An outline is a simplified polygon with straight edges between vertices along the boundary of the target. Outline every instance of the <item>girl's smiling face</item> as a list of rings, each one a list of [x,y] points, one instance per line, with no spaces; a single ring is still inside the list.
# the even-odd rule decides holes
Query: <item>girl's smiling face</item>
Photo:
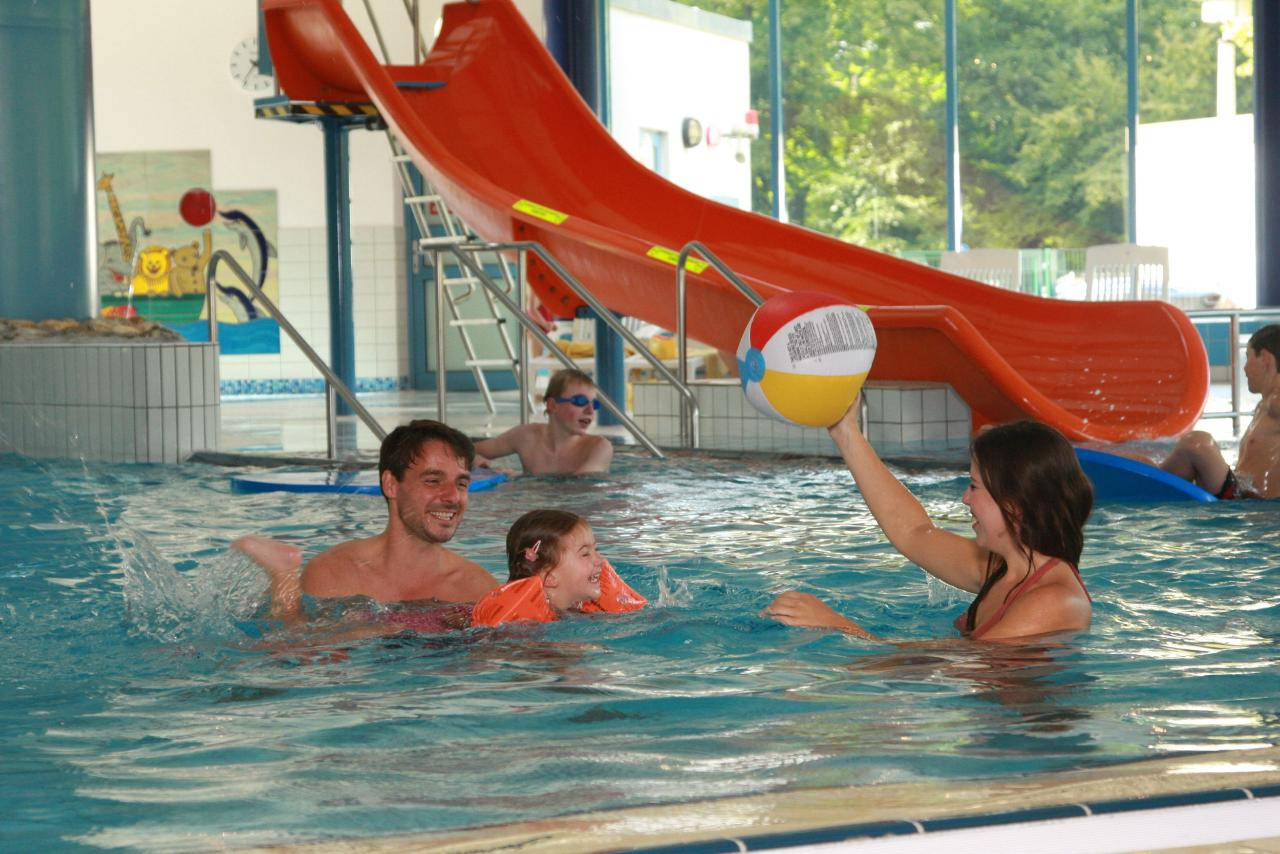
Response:
[[[599,554],[593,531],[585,522],[575,528],[562,538],[560,545],[560,557],[556,565],[545,573],[543,580],[549,602],[560,610],[568,610],[600,597],[600,577],[604,559]]]
[[[1009,542],[1009,535],[1003,513],[983,482],[976,460],[971,460],[970,473],[970,483],[962,498],[963,503],[969,508],[973,519],[973,527],[978,545],[991,551],[999,552]]]

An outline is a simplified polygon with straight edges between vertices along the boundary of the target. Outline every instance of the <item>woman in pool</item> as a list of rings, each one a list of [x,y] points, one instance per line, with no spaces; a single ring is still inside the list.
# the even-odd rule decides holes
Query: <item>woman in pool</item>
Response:
[[[506,539],[509,582],[483,596],[471,610],[470,625],[492,626],[515,621],[552,622],[566,612],[622,612],[642,609],[648,601],[627,585],[597,551],[594,533],[584,518],[566,511],[543,509],[526,513],[511,526]],[[232,547],[248,555],[267,572],[270,582],[270,617],[292,625],[304,620],[298,571],[303,557],[298,548],[259,536],[247,536],[235,541]],[[466,626],[465,606],[451,605],[420,610],[387,610],[376,613],[357,611],[360,621],[342,634],[345,639],[378,635],[406,629],[437,632]]]
[[[972,441],[969,485],[962,499],[973,517],[974,540],[935,526],[918,500],[890,472],[857,428],[855,404],[830,431],[872,513],[897,551],[945,583],[978,594],[966,613],[956,620],[956,627],[971,640],[1008,641],[1085,629],[1090,622],[1091,602],[1077,568],[1083,545],[1083,528],[1092,506],[1092,488],[1067,440],[1053,428],[1033,421],[1020,421],[982,430]],[[829,628],[864,637],[872,635],[810,594],[788,591],[777,598],[764,612],[788,625]]]
[[[648,601],[628,586],[598,552],[593,531],[584,518],[567,511],[543,509],[527,512],[512,525],[506,537],[509,582],[481,597],[472,612],[472,625],[492,626],[515,621],[551,622],[568,612],[622,612],[640,610]]]

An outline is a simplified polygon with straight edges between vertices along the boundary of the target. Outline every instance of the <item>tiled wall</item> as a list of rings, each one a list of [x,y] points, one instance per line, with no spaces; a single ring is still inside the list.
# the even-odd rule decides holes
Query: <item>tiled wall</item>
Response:
[[[126,462],[180,462],[197,450],[218,448],[219,433],[218,361],[215,348],[208,344],[128,341],[96,343],[0,343],[0,448],[37,457],[64,457]]]
[[[873,446],[884,455],[918,452],[963,451],[968,445],[971,430],[969,406],[947,385],[926,383],[895,385],[868,383],[865,392],[867,407],[866,431]],[[691,386],[699,405],[701,447],[713,450],[753,451],[834,455],[839,454],[825,430],[788,425],[758,413],[746,399],[737,380],[695,382]],[[642,382],[634,385],[633,409],[636,422],[660,447],[679,447],[679,395],[666,383]]]
[[[403,259],[403,230],[397,226],[352,228],[353,317],[355,332],[357,391],[392,390],[408,387],[407,295]],[[326,362],[330,360],[328,265],[325,228],[281,228],[278,236],[279,304],[287,319]],[[228,355],[221,356],[222,393],[229,395],[311,393],[323,393],[323,379],[282,329],[280,354]]]

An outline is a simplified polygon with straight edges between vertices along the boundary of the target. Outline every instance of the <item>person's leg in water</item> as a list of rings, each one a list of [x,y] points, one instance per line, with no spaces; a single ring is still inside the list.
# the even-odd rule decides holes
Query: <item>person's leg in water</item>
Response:
[[[270,606],[269,617],[288,623],[299,622],[302,618],[300,568],[302,564],[302,551],[296,547],[260,536],[252,535],[237,539],[231,547],[243,553],[264,569],[269,578]]]
[[[1160,464],[1160,468],[1198,485],[1207,491],[1216,495],[1222,491],[1231,472],[1216,442],[1208,432],[1194,431],[1181,437],[1168,457]]]

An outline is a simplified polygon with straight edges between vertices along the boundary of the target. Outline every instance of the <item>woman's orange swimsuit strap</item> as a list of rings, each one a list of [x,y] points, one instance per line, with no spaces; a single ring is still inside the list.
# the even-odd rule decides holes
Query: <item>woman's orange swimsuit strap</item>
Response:
[[[502,623],[522,621],[551,622],[559,619],[559,614],[547,601],[541,576],[532,576],[505,584],[487,594],[477,602],[472,613],[472,626],[496,626]],[[627,585],[606,561],[600,576],[601,595],[597,599],[584,603],[578,609],[584,612],[624,612],[642,609],[647,603],[646,599]]]
[[[971,632],[967,632],[965,628],[966,614],[961,614],[955,621],[956,628],[971,639],[978,639],[993,628],[1003,617],[1011,606],[1037,581],[1042,578],[1061,561],[1056,558],[1050,558],[1020,583],[991,616]],[[1076,566],[1067,564],[1075,576],[1087,598],[1092,599]]]

